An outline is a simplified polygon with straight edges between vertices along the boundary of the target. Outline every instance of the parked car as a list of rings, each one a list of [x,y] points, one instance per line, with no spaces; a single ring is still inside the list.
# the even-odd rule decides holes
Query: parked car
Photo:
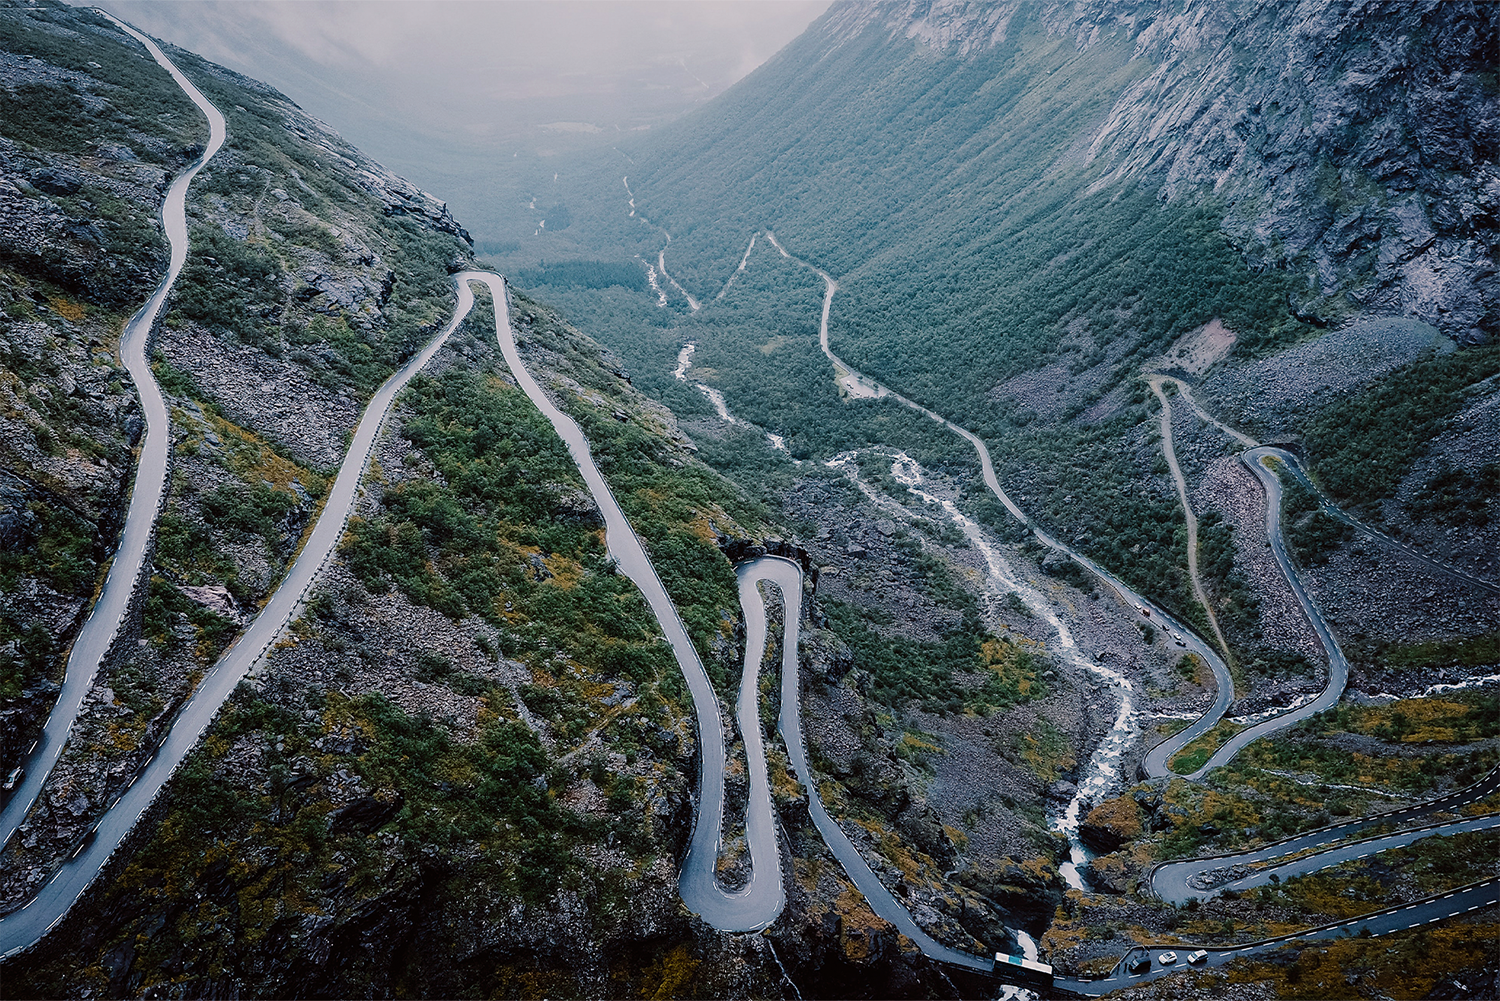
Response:
[[[1149,970],[1151,965],[1151,961],[1149,953],[1141,953],[1133,956],[1127,961],[1127,971],[1131,974],[1138,974]]]
[[[1196,964],[1204,962],[1209,954],[1205,951],[1200,949],[1192,953],[1187,957],[1187,961],[1191,964]]]
[[[1177,960],[1177,954],[1172,951],[1162,953],[1158,957],[1158,961],[1163,965],[1169,965],[1173,963]]]

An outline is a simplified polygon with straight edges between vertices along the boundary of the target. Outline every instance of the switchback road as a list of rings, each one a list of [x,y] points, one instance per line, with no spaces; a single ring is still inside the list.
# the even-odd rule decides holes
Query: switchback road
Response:
[[[98,600],[75,639],[66,661],[64,683],[39,740],[30,748],[23,764],[27,776],[0,812],[0,849],[24,821],[60,757],[99,666],[115,640],[140,581],[166,488],[170,449],[170,423],[167,408],[149,363],[148,350],[152,330],[172,288],[185,265],[189,247],[185,202],[188,186],[226,140],[225,118],[164,54],[152,40],[104,11],[99,12],[144,46],[209,120],[209,138],[202,155],[172,180],[162,204],[161,219],[170,247],[169,269],[145,305],[125,324],[120,343],[121,358],[136,388],[146,423],[124,528]]]

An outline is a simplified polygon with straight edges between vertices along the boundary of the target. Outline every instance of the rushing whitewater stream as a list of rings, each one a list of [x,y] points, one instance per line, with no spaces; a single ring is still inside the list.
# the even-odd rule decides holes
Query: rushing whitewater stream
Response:
[[[942,511],[945,518],[958,528],[984,560],[993,598],[1008,593],[1016,594],[1032,614],[1046,622],[1057,641],[1056,648],[1063,660],[1079,670],[1093,674],[1116,692],[1120,705],[1113,724],[1088,761],[1082,780],[1067,806],[1053,817],[1053,827],[1068,837],[1071,858],[1059,868],[1070,888],[1084,889],[1080,868],[1090,858],[1077,833],[1082,804],[1103,800],[1120,785],[1123,756],[1136,739],[1136,716],[1133,684],[1124,675],[1084,655],[1072,632],[1040,590],[1022,576],[978,524],[962,513],[953,501],[925,490],[921,465],[900,451],[894,455],[890,474],[914,497]],[[842,453],[825,464],[843,471],[877,507],[910,519],[911,513],[882,497],[858,477],[854,453]]]
[[[722,392],[701,382],[693,382],[693,386],[708,399],[720,419],[733,426],[747,428],[755,428],[751,423],[736,416],[729,410],[727,402]],[[677,380],[685,382],[696,350],[696,343],[688,340],[679,351],[672,374]],[[790,451],[783,437],[769,432],[763,432],[768,442],[774,449],[790,455]],[[794,464],[800,465],[802,461],[793,459]]]

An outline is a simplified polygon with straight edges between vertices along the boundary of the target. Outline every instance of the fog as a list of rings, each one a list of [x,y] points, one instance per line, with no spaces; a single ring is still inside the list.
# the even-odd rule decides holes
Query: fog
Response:
[[[502,175],[524,158],[565,156],[607,143],[613,136],[656,128],[713,97],[768,59],[828,7],[828,0],[734,0],[730,2],[413,2],[241,0],[90,0],[146,32],[273,85],[383,163],[451,202],[456,215],[482,239],[508,224],[483,192],[514,187]]]

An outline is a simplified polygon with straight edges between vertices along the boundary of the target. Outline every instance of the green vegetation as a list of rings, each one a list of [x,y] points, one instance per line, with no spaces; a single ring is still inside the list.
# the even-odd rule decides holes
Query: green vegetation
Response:
[[[90,301],[106,303],[134,310],[149,293],[156,280],[167,269],[169,244],[157,221],[153,206],[125,200],[104,186],[85,182],[73,195],[52,194],[51,200],[70,216],[83,221],[83,226],[73,231],[92,238],[91,228],[101,235],[107,267],[95,269],[88,277],[87,287],[79,289]]]
[[[946,563],[930,554],[920,540],[899,527],[892,537],[895,568],[939,607],[959,612],[961,618],[937,639],[919,640],[893,632],[894,616],[877,607],[862,607],[833,599],[820,602],[832,631],[851,647],[857,664],[872,675],[874,698],[900,711],[915,701],[927,712],[975,712],[985,714],[1046,695],[1047,689],[1040,676],[1046,661],[1021,642],[987,633],[976,600],[956,582]]]
[[[227,532],[231,538],[263,537],[272,545],[281,532],[284,522],[297,506],[295,498],[287,492],[274,489],[263,482],[251,484],[248,489],[235,485],[223,484],[210,494],[201,497],[200,506],[204,519],[211,528]]]
[[[1294,771],[1314,774],[1324,783],[1363,785],[1373,789],[1386,788],[1413,794],[1427,793],[1450,784],[1466,785],[1474,781],[1492,766],[1500,756],[1494,749],[1484,748],[1469,754],[1439,753],[1415,758],[1395,756],[1395,748],[1389,756],[1351,751],[1316,739],[1332,731],[1321,715],[1305,720],[1279,735],[1277,739],[1256,741],[1241,751],[1239,758],[1231,767],[1240,772],[1256,769]]]
[[[257,222],[245,240],[236,239],[216,225],[193,224],[188,262],[175,287],[167,323],[194,322],[300,364],[324,385],[370,392],[429,339],[450,310],[454,296],[447,265],[468,249],[450,234],[434,230],[424,218],[388,211],[382,200],[364,187],[358,174],[328,155],[324,136],[303,137],[286,99],[266,88],[244,86],[232,75],[183,50],[171,48],[172,58],[227,118],[228,134],[225,150],[199,177],[191,192],[193,200],[217,195]],[[329,227],[337,225],[378,249],[381,259],[378,317],[354,324],[338,305],[308,308],[318,290],[300,285],[285,302],[281,285],[312,253],[346,264],[342,242]],[[300,208],[264,212],[259,208],[272,187],[294,192]]]
[[[1046,689],[1040,678],[1041,661],[1030,652],[1009,641],[988,636],[977,616],[968,613],[939,640],[918,640],[876,631],[871,625],[889,625],[892,620],[878,610],[830,600],[821,603],[832,630],[850,646],[857,664],[872,675],[874,698],[899,710],[915,700],[926,712],[990,712],[1044,695]]]
[[[603,289],[615,286],[642,293],[648,290],[646,272],[640,264],[633,262],[610,262],[594,260],[551,262],[541,261],[538,267],[519,270],[508,277],[524,287],[538,284],[558,286],[574,286],[595,289]]]
[[[14,699],[19,697],[25,689],[48,675],[58,662],[56,648],[52,635],[43,623],[35,622],[22,629],[8,617],[0,620],[0,699]]]
[[[247,944],[280,939],[314,902],[329,900],[328,871],[340,872],[335,891],[345,907],[374,906],[399,885],[419,885],[449,906],[502,897],[535,904],[566,888],[598,890],[620,881],[614,873],[591,872],[569,849],[581,840],[599,840],[611,833],[634,851],[649,850],[650,829],[633,825],[628,812],[604,821],[582,817],[556,803],[550,758],[533,733],[513,718],[491,710],[473,741],[459,742],[434,722],[412,716],[377,694],[351,700],[332,694],[311,714],[301,714],[242,687],[203,746],[187,761],[172,784],[166,819],[107,892],[137,900],[137,912],[164,913],[172,933],[143,939],[144,969],[161,969],[169,950],[186,935],[215,962],[232,966]],[[260,782],[232,781],[222,769],[228,747],[249,740],[263,757]],[[184,895],[227,884],[239,892],[209,897],[215,920],[205,927],[201,910],[183,914],[170,906]],[[340,772],[359,776],[369,794],[352,804],[330,803],[330,781]],[[491,691],[487,701],[503,706],[504,696]],[[254,843],[258,849],[248,856],[238,846]],[[428,869],[429,859],[446,860],[439,868]]]
[[[732,569],[718,547],[719,540],[742,536],[747,528],[764,524],[766,511],[705,465],[683,459],[666,444],[666,424],[652,411],[630,413],[616,408],[624,403],[634,410],[640,404],[621,398],[621,377],[601,363],[599,349],[589,338],[563,323],[554,311],[512,289],[512,321],[528,348],[550,352],[548,367],[584,388],[585,393],[559,393],[562,408],[576,420],[589,442],[597,465],[642,541],[708,669],[724,692],[732,690],[714,653],[715,643],[738,610],[737,586]]]
[[[1317,726],[1325,733],[1352,732],[1403,743],[1420,743],[1435,742],[1458,744],[1482,740],[1500,735],[1500,695],[1490,691],[1457,692],[1440,698],[1405,699],[1378,706],[1336,705],[1317,717]]]
[[[1243,659],[1239,665],[1249,673],[1271,679],[1298,678],[1312,678],[1319,672],[1318,666],[1303,654],[1257,646],[1252,653]]]
[[[187,262],[172,291],[172,309],[168,321],[188,320],[217,331],[232,334],[247,344],[260,344],[267,321],[279,314],[281,294],[279,278],[280,262],[266,246],[234,239],[217,226],[199,225],[192,228]]]
[[[465,365],[413,380],[407,398],[413,414],[404,431],[442,478],[405,480],[384,491],[382,509],[373,519],[353,519],[341,548],[345,561],[367,586],[377,591],[395,585],[411,598],[455,618],[475,613],[500,627],[502,652],[544,669],[553,651],[567,650],[570,659],[642,685],[659,679],[674,689],[681,681],[634,584],[615,571],[605,552],[602,525],[562,441],[521,391],[492,372]],[[661,434],[638,420],[619,420],[614,409],[571,396],[563,401],[591,441],[596,460],[642,539],[716,683],[728,689],[727,665],[718,663],[727,621],[737,610],[737,584],[713,533],[741,531],[718,500],[735,501],[735,492],[703,466],[668,458]],[[618,378],[600,367],[548,310],[516,294],[527,341],[557,352],[551,363],[596,392],[619,394]],[[482,331],[494,322],[483,307],[467,322]]]
[[[1227,740],[1246,728],[1224,719],[1207,731],[1191,741],[1173,756],[1169,763],[1169,768],[1174,772],[1185,775],[1192,773],[1202,766],[1215,751]]]
[[[0,107],[0,130],[7,138],[46,150],[77,154],[104,139],[130,142],[138,133],[169,136],[180,145],[202,140],[206,133],[206,121],[164,69],[141,55],[134,42],[118,42],[108,36],[91,35],[82,46],[71,32],[56,30],[62,20],[80,17],[113,33],[116,29],[98,14],[88,11],[63,15],[33,7],[25,19],[13,16],[0,18],[0,50],[37,58],[85,78],[87,82],[60,84],[23,84],[10,88]],[[134,150],[144,160],[161,163],[163,153],[148,143]]]
[[[7,537],[0,549],[0,593],[14,593],[21,579],[33,578],[63,597],[84,602],[90,597],[104,554],[104,540],[99,539],[94,526],[71,510],[60,498],[41,488],[30,486],[0,471],[0,487],[7,487],[0,503],[17,502],[17,508],[0,507],[0,518],[5,524]],[[56,668],[63,637],[54,638],[51,628],[24,615],[0,615],[0,699],[12,699]]]
[[[1208,584],[1215,613],[1222,628],[1237,646],[1259,639],[1259,599],[1244,576],[1235,566],[1234,526],[1224,521],[1223,516],[1217,509],[1210,509],[1199,516],[1198,536],[1199,552],[1199,572]]]
[[[716,102],[715,115],[689,116],[632,153],[631,189],[651,225],[626,217],[619,181],[577,183],[567,192],[575,225],[546,246],[606,259],[633,254],[653,261],[669,230],[668,267],[704,306],[690,315],[676,292],[658,309],[648,296],[549,284],[567,311],[624,356],[641,388],[688,417],[712,414],[694,388],[669,375],[682,343],[697,344],[691,377],[723,392],[734,413],[783,437],[801,460],[872,445],[903,448],[930,470],[973,476],[973,454],[940,426],[885,400],[841,400],[816,340],[823,282],[758,239],[744,272],[736,272],[750,235],[772,227],[787,250],[830,271],[840,282],[830,318],[830,345],[850,364],[980,434],[992,449],[1001,480],[1030,516],[1180,615],[1192,617],[1180,514],[1130,437],[1146,415],[1137,368],[1185,333],[1217,316],[1237,332],[1237,353],[1260,353],[1309,334],[1286,305],[1303,292],[1293,273],[1251,269],[1220,232],[1222,205],[1163,203],[1153,185],[1114,184],[1089,192],[1098,178],[1057,151],[1077,148],[1139,71],[1127,46],[1103,38],[1080,54],[1024,10],[1008,23],[1005,42],[962,59],[928,59],[920,45],[891,44],[874,31],[829,50],[813,33],[780,54],[774,71],[753,75]],[[779,460],[744,436],[730,449],[705,445],[704,457],[758,491]],[[1215,592],[1231,617],[1254,618],[1248,590],[1226,573]],[[1017,527],[977,483],[966,507],[1006,535]],[[1211,525],[1207,546],[1228,552]]]
[[[573,656],[595,666],[607,662],[639,683],[649,681],[668,663],[663,649],[655,643],[639,594],[608,562],[593,508],[573,500],[583,489],[566,448],[523,393],[494,376],[465,367],[453,367],[437,378],[421,376],[410,385],[413,417],[405,432],[434,465],[446,485],[424,478],[403,481],[385,492],[381,511],[373,520],[352,519],[341,550],[346,563],[368,587],[379,592],[394,584],[411,598],[457,619],[473,613],[504,627],[503,648],[508,657],[544,656],[553,649],[569,649]]]
[[[1318,497],[1304,486],[1302,482],[1288,473],[1281,477],[1283,488],[1283,524],[1289,547],[1300,563],[1307,565],[1320,565],[1326,562],[1341,544],[1354,537],[1356,531],[1344,522],[1334,518],[1327,513]]]
[[[1227,968],[1226,980],[1232,984],[1247,983],[1266,984],[1276,997],[1300,1000],[1379,996],[1401,999],[1428,999],[1451,983],[1482,983],[1493,953],[1492,944],[1500,933],[1500,925],[1483,920],[1434,926],[1373,938],[1353,938],[1299,948],[1291,947],[1266,961],[1240,960]]]
[[[1500,664],[1500,630],[1475,637],[1429,641],[1411,644],[1397,643],[1384,646],[1374,653],[1370,659],[1387,666],[1400,669],[1436,666],[1454,666],[1475,667]]]
[[[158,350],[152,360],[152,370],[164,395],[190,399],[200,399],[202,394],[191,376],[186,372],[170,363]]]
[[[61,595],[85,597],[92,589],[99,555],[96,534],[92,526],[49,492],[34,487],[23,494],[25,509],[7,520],[16,527],[13,535],[0,550],[0,591],[11,591],[21,577],[36,577]]]
[[[1352,913],[1360,913],[1397,903],[1389,889],[1389,870],[1405,871],[1423,893],[1435,893],[1487,878],[1493,874],[1493,861],[1500,850],[1500,833],[1490,831],[1424,838],[1406,847],[1380,852],[1367,861],[1347,863],[1333,870],[1299,877],[1283,882],[1275,889],[1289,901],[1327,913],[1339,914],[1324,902],[1332,896],[1363,901],[1364,906]]]
[[[196,644],[194,653],[200,663],[211,664],[239,630],[238,624],[191,600],[176,587],[159,575],[152,575],[142,615],[142,628],[147,638],[159,646],[171,645],[178,638],[174,627],[183,619],[190,625]]]
[[[1008,749],[1045,782],[1054,782],[1077,766],[1076,752],[1068,735],[1046,720],[1039,718],[1030,732],[1017,734],[1012,747]],[[1038,818],[1038,826],[1044,826],[1044,821]]]
[[[252,604],[266,595],[278,574],[256,586],[240,578],[236,559],[224,546],[258,539],[263,545],[262,551],[273,568],[280,568],[290,558],[328,483],[323,477],[290,459],[262,438],[224,419],[210,403],[193,404],[199,417],[190,417],[184,409],[174,409],[174,421],[184,433],[183,453],[210,460],[218,470],[211,480],[219,480],[226,472],[234,479],[202,492],[180,472],[169,485],[168,502],[157,521],[156,572],[170,580],[187,585],[223,584],[241,604]],[[195,389],[189,376],[160,359],[153,365],[168,392],[183,396]],[[206,440],[211,430],[217,443]]]
[[[1500,494],[1500,462],[1484,465],[1474,472],[1446,467],[1434,472],[1420,490],[1404,505],[1410,517],[1417,522],[1431,520],[1441,525],[1475,529],[1488,526],[1492,521]]]
[[[1379,517],[1378,500],[1392,496],[1414,460],[1424,454],[1428,442],[1466,402],[1466,389],[1500,372],[1500,345],[1487,345],[1439,354],[1431,354],[1382,376],[1364,392],[1336,400],[1317,415],[1305,430],[1308,453],[1319,481],[1336,500],[1357,505],[1369,517]],[[1458,511],[1459,495],[1440,494],[1433,501],[1433,513],[1443,510]],[[1458,487],[1457,479],[1438,487]],[[1488,471],[1480,471],[1480,478],[1493,475]]]

